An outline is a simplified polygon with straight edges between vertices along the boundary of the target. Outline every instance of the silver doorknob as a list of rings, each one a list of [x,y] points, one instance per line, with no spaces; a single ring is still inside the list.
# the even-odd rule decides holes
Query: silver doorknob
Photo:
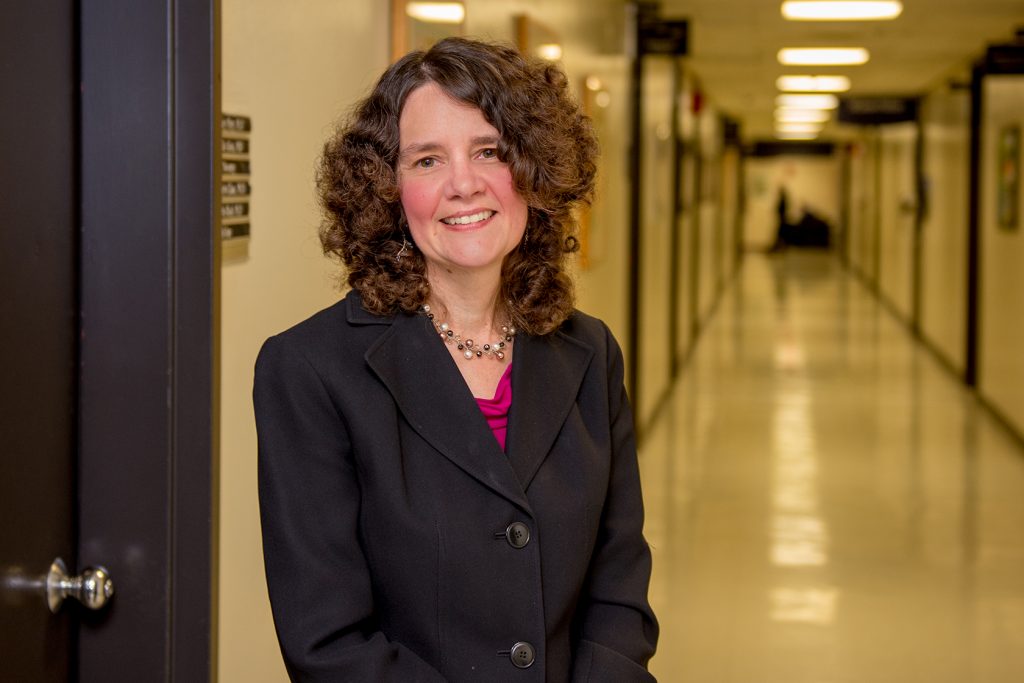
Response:
[[[95,610],[102,609],[114,593],[114,587],[108,571],[102,567],[90,567],[85,569],[80,576],[69,576],[64,561],[58,557],[52,563],[46,578],[46,593],[48,605],[51,612],[56,613],[66,597],[73,597],[89,609]]]

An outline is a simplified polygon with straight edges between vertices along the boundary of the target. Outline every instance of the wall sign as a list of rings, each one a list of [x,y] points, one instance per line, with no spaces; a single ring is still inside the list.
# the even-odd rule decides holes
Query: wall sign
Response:
[[[688,22],[684,20],[669,20],[656,19],[641,21],[639,25],[638,45],[640,55],[659,55],[684,56],[688,54]]]
[[[918,113],[918,102],[917,98],[891,97],[842,97],[839,102],[838,121],[845,123],[868,125],[874,125],[916,121]]]
[[[250,155],[250,136],[252,129],[251,117],[232,114],[222,114],[221,119],[222,142],[221,149],[221,211],[220,222],[221,236],[223,240],[233,240],[250,237],[249,205],[252,191],[250,181],[251,168]]]

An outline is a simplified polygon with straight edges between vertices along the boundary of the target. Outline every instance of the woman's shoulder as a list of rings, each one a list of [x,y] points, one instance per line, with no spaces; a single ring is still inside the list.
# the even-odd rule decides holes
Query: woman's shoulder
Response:
[[[598,342],[604,345],[611,336],[611,332],[601,319],[574,307],[569,315],[558,329],[559,333],[586,342]]]
[[[264,348],[273,346],[291,353],[299,353],[311,360],[327,355],[336,357],[342,348],[346,355],[362,356],[362,352],[378,337],[383,327],[391,322],[391,317],[374,315],[363,308],[361,299],[357,292],[349,291],[343,298],[287,329],[271,337],[265,342]]]
[[[608,347],[617,348],[618,344],[609,328],[604,321],[575,308],[570,315],[557,330],[557,334],[562,334],[576,341],[592,347],[602,355],[607,352]]]

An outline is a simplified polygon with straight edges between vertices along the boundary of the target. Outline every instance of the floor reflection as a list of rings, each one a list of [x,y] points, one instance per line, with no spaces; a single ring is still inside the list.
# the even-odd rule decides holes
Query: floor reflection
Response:
[[[647,509],[647,532],[655,557],[651,597],[662,623],[662,643],[651,667],[661,681],[743,683],[900,682],[953,683],[1024,680],[1024,452],[958,383],[829,254],[793,253],[750,257],[703,335],[660,418],[641,446],[641,466]]]

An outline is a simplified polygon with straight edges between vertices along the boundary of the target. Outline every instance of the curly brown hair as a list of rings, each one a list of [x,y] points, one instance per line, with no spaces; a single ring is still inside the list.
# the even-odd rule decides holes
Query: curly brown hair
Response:
[[[476,106],[499,133],[498,158],[509,165],[515,188],[529,207],[526,236],[503,263],[500,300],[511,323],[531,334],[546,334],[557,328],[571,313],[574,299],[573,282],[564,269],[567,255],[578,249],[573,208],[591,202],[596,168],[597,143],[590,122],[570,95],[566,75],[555,64],[525,57],[509,46],[459,38],[445,38],[426,51],[411,52],[386,70],[369,96],[357,104],[350,116],[326,143],[316,180],[325,217],[319,233],[324,252],[340,259],[347,270],[347,283],[361,294],[365,309],[375,313],[415,312],[431,294],[422,253],[408,250],[397,260],[407,235],[397,182],[400,113],[410,92],[432,81],[454,99]]]

